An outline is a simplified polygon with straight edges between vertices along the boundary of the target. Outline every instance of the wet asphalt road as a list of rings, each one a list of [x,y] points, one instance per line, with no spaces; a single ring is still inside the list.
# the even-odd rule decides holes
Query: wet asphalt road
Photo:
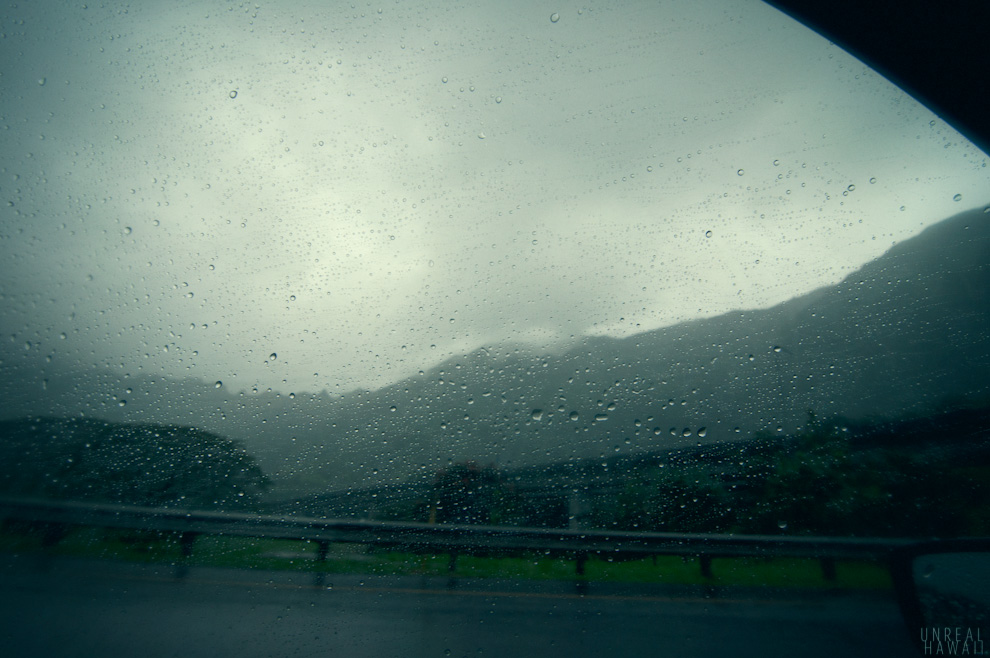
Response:
[[[711,589],[562,582],[533,582],[449,579],[433,577],[328,576],[321,582],[314,574],[195,568],[181,574],[173,567],[0,556],[0,656],[178,656],[340,656],[344,657],[489,656],[803,656],[915,656],[896,604],[885,594],[805,593],[733,588],[721,591]]]

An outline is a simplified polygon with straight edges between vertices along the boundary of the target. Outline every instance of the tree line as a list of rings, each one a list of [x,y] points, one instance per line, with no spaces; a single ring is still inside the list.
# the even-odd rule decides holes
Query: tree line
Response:
[[[747,441],[629,463],[623,468],[603,469],[580,486],[558,486],[551,474],[542,487],[523,491],[508,473],[472,462],[453,464],[437,473],[428,498],[394,511],[391,518],[446,523],[469,523],[563,527],[575,525],[569,500],[575,490],[586,503],[579,527],[618,530],[701,533],[792,534],[847,536],[984,536],[990,533],[990,442],[987,409],[947,413],[923,419],[852,426],[841,419],[820,420],[811,412],[803,430],[788,436],[760,434]]]
[[[83,418],[70,419],[44,417],[0,421],[0,496],[50,498],[174,508],[241,510],[254,509],[270,482],[255,461],[237,442],[193,427],[153,424],[123,424]]]
[[[423,522],[701,533],[802,534],[857,536],[987,536],[990,532],[990,411],[986,406],[897,421],[854,424],[838,419],[820,420],[811,412],[802,430],[788,436],[760,434],[748,440],[607,463],[564,469],[561,465],[526,474],[468,461],[448,465],[414,498],[390,501],[383,494],[380,518]],[[83,500],[160,507],[235,510],[259,510],[270,483],[252,456],[236,442],[200,429],[172,425],[111,423],[92,419],[30,418],[0,422],[0,495]]]

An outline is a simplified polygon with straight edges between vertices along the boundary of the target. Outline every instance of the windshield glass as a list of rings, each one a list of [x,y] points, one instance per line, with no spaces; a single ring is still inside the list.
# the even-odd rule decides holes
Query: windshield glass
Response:
[[[912,98],[828,41],[760,2],[568,5],[521,2],[478,7],[446,3],[21,3],[3,8],[0,253],[6,268],[0,291],[4,495],[431,522],[707,532],[850,534],[977,534],[986,529],[985,507],[967,507],[960,482],[987,500],[986,467],[971,462],[965,473],[932,457],[968,455],[985,429],[988,376],[987,268],[990,186],[987,156]],[[816,499],[807,482],[842,494]]]

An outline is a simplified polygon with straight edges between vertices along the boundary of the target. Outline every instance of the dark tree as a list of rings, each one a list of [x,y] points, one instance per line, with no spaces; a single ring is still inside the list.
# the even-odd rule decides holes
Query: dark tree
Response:
[[[899,447],[896,442],[857,450],[853,434],[842,429],[842,424],[835,421],[823,422],[810,415],[805,430],[790,439],[791,449],[780,452],[764,483],[763,492],[742,529],[747,532],[869,536],[954,536],[977,533],[987,525],[979,520],[985,517],[990,501],[990,488],[987,484],[987,470],[976,462],[968,464],[947,453],[922,449],[921,443]],[[875,427],[860,428],[860,436],[876,432]],[[933,445],[939,445],[940,433],[936,428]],[[925,418],[908,424],[925,426]]]
[[[628,482],[612,504],[596,509],[593,515],[595,525],[603,528],[668,532],[718,532],[727,529],[731,520],[731,510],[725,490],[714,474],[699,466],[689,468],[659,467],[644,471]]]
[[[39,418],[0,422],[0,491],[7,495],[107,502],[159,507],[176,507],[210,509],[251,509],[269,483],[253,458],[234,441],[196,428],[153,424],[119,424],[87,419]]]
[[[433,487],[433,499],[431,519],[439,523],[466,524],[488,524],[492,522],[492,518],[505,494],[498,472],[494,466],[481,466],[471,460],[452,465],[439,471],[436,476]]]

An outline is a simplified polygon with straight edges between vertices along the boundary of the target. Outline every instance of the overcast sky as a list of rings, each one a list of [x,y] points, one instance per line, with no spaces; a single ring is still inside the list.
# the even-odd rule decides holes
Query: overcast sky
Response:
[[[37,2],[3,9],[0,49],[0,256],[5,264],[0,311],[7,342],[5,361],[46,356],[54,368],[78,365],[223,381],[227,387],[341,391],[390,383],[456,354],[506,341],[521,341],[547,351],[589,333],[621,336],[735,309],[767,307],[837,280],[931,223],[990,201],[988,157],[912,99],[828,42],[760,2],[482,3],[475,9],[437,0],[424,3],[92,3]]]

